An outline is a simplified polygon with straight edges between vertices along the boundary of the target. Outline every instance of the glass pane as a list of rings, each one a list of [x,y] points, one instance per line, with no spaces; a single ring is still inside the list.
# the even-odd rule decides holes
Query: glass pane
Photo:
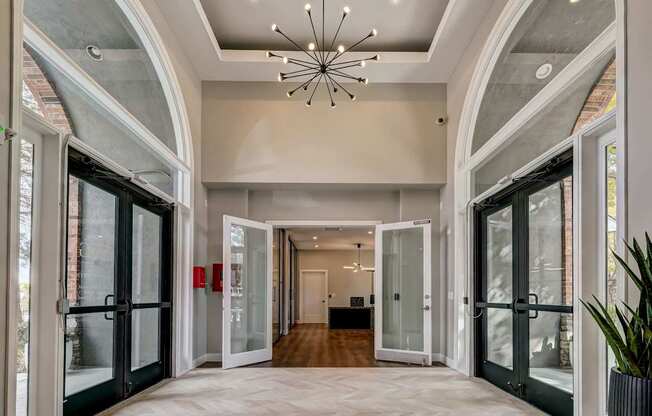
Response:
[[[571,393],[573,392],[573,315],[553,312],[538,312],[538,317],[533,319],[534,314],[531,310],[529,324],[529,373],[530,377]]]
[[[161,217],[134,204],[133,211],[132,258],[132,300],[133,304],[142,303],[155,303],[160,302],[161,254]]]
[[[383,301],[382,320],[383,324],[382,333],[382,348],[410,351],[424,351],[424,326],[423,322],[424,288],[424,246],[423,229],[420,227],[401,230],[393,230],[383,231],[382,240],[383,247],[382,284]]]
[[[473,141],[472,152],[474,153],[494,135],[510,119],[560,72],[601,33],[615,20],[615,6],[613,0],[571,1],[557,0],[559,1],[533,1],[513,31],[498,59],[487,86],[479,112]],[[572,124],[576,121],[580,108],[572,114]]]
[[[116,251],[116,227],[117,197],[83,180],[69,175],[68,202],[67,292],[70,306],[97,306],[112,302],[111,296],[115,295]]]
[[[60,116],[69,118],[75,136],[115,162],[135,172],[144,172],[138,175],[168,195],[174,195],[177,171],[169,166],[160,158],[154,155],[152,151],[119,120],[91,97],[82,92],[76,83],[61,72],[44,57],[28,47],[28,51],[57,94],[56,101],[66,112]]]
[[[18,308],[16,334],[17,340],[16,349],[16,416],[22,416],[27,414],[28,406],[30,331],[31,298],[30,298],[32,274],[32,222],[34,206],[33,202],[34,182],[34,145],[21,139],[20,147],[19,222],[19,282],[16,299]]]
[[[273,251],[273,280],[272,284],[273,288],[272,299],[272,324],[273,342],[280,338],[280,316],[281,312],[280,303],[280,262],[281,248],[279,243],[280,239],[280,230],[276,229],[273,233],[273,243],[272,247]]]
[[[608,310],[614,319],[617,319],[615,312],[615,307],[618,302],[618,286],[617,263],[615,258],[613,252],[617,250],[617,149],[615,144],[606,146],[605,159],[606,173],[605,182],[606,188],[605,213],[606,247],[606,304]],[[611,350],[607,345],[607,372],[609,377],[611,368],[616,366],[615,356]]]
[[[572,178],[568,177],[529,196],[529,267],[528,271],[530,303],[534,303],[558,305],[573,305],[572,234]]]
[[[160,327],[159,323],[160,317],[160,309],[135,309],[132,311],[131,334],[131,370],[133,371],[159,361],[160,331]]]
[[[486,274],[487,284],[487,302],[492,303],[511,303],[513,298],[513,282],[512,277],[513,271],[512,256],[513,258],[512,207],[510,206],[492,214],[487,217],[487,229],[486,233],[487,237],[487,270]]]
[[[66,315],[65,344],[65,397],[76,393],[112,379],[114,375],[113,371],[114,367],[114,315],[112,311],[105,313],[93,313],[81,315]]]
[[[71,1],[67,0],[26,0],[24,6],[25,16],[110,94],[172,150],[176,151],[176,143],[171,115],[164,92],[154,67],[135,30],[115,1],[96,0]]]
[[[615,57],[615,50],[604,55],[582,73],[571,87],[565,90],[530,120],[508,140],[506,144],[491,158],[474,171],[475,194],[478,195],[538,157],[572,135],[583,109],[587,103],[587,98]],[[580,2],[589,4],[591,2]]]
[[[514,344],[512,311],[507,309],[498,309],[486,308],[487,320],[487,346],[486,350],[487,356],[487,360],[504,367],[511,369],[513,368],[513,342]]]
[[[231,354],[264,349],[266,345],[267,327],[267,258],[266,231],[254,228],[233,224],[231,230]]]

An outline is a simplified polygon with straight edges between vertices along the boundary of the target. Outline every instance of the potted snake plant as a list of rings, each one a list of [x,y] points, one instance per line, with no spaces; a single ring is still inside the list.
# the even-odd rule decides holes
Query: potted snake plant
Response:
[[[627,248],[638,267],[638,275],[621,257],[614,253],[614,257],[640,291],[640,299],[636,309],[623,302],[622,307],[616,306],[609,309],[594,296],[594,302],[590,303],[582,301],[604,335],[616,359],[616,367],[611,369],[608,396],[608,416],[652,416],[652,242],[646,232],[646,246],[644,251],[635,239]]]

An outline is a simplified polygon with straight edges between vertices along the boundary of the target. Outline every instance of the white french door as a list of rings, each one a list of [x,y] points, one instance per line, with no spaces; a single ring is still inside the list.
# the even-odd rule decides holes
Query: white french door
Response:
[[[224,295],[223,300],[223,368],[231,368],[271,360],[272,354],[272,226],[254,221],[224,215],[223,226]]]
[[[375,355],[375,359],[431,365],[431,351],[432,347],[431,322],[432,303],[431,294],[431,220],[421,220],[389,224],[377,225],[375,240]]]

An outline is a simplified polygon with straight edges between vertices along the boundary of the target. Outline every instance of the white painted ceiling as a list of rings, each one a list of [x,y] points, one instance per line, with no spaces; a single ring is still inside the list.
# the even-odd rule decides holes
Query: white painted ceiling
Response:
[[[273,33],[270,29],[271,23],[276,23],[291,38],[304,46],[315,40],[304,5],[310,2],[319,42],[321,42],[322,15],[325,16],[325,44],[330,46],[332,37],[342,16],[343,6],[348,6],[352,9],[342,25],[337,44],[350,45],[358,41],[375,27],[383,35],[370,40],[361,46],[358,50],[378,52],[428,52],[449,0],[324,0],[325,14],[322,14],[322,0],[200,0],[218,42],[223,49],[246,50],[282,50],[293,49],[281,35]]]
[[[373,228],[344,228],[340,229],[332,228],[305,229],[290,229],[290,237],[299,250],[357,250],[354,244],[358,243],[362,244],[361,250],[374,250],[374,239]],[[313,237],[317,237],[316,241]]]
[[[351,59],[367,58],[370,52],[380,52],[380,63],[370,62],[364,70],[371,83],[446,83],[493,2],[488,0],[327,0],[327,26],[334,25],[342,7],[346,3],[353,9],[344,26],[343,43],[346,44],[358,39],[375,26],[380,34],[366,45],[366,52],[351,52]],[[278,24],[284,31],[304,44],[310,41],[311,29],[303,6],[310,1],[317,19],[321,14],[321,0],[191,0],[180,8],[178,0],[157,0],[156,4],[179,40],[179,44],[203,81],[276,81],[279,72],[287,70],[288,66],[266,58],[265,52],[270,49],[288,56],[300,57],[298,52],[270,29],[272,23]]]

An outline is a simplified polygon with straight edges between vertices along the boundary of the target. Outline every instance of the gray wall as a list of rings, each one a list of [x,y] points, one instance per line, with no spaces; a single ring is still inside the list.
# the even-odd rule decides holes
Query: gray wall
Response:
[[[328,103],[320,100],[315,102],[311,108],[306,108],[302,99],[287,99],[284,92],[291,86],[275,82],[235,83],[203,82],[203,179],[206,184],[231,183],[318,183],[443,184],[445,180],[445,128],[434,125],[435,117],[445,114],[445,86],[441,84],[382,84],[351,88],[360,89],[358,100],[352,103],[340,98],[336,109],[330,109]]]
[[[445,319],[440,308],[442,295],[440,274],[439,251],[439,190],[366,191],[334,190],[275,190],[211,189],[208,193],[208,255],[209,263],[222,262],[222,227],[223,215],[230,215],[262,221],[273,220],[373,220],[385,222],[430,218],[433,222],[433,236],[432,275],[433,299],[440,302],[433,302],[433,352],[440,353],[440,348],[442,323]],[[208,326],[207,332],[208,354],[221,352],[222,308],[222,293],[212,293],[208,294],[206,322]]]

